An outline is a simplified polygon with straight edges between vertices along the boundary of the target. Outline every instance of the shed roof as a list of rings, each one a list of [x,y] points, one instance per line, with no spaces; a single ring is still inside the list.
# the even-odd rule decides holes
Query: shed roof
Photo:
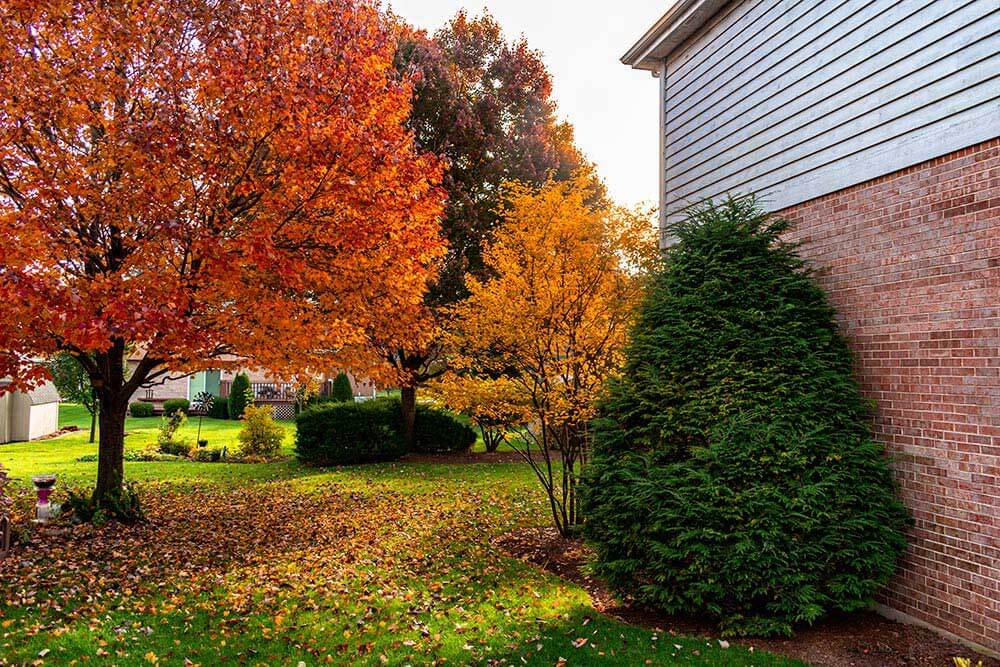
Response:
[[[27,392],[28,397],[31,405],[38,405],[56,403],[60,402],[60,397],[54,383],[48,382]]]
[[[659,71],[660,62],[664,59],[688,37],[700,28],[730,0],[673,0],[672,4],[658,21],[622,56],[621,61],[635,69],[649,70],[655,73]]]

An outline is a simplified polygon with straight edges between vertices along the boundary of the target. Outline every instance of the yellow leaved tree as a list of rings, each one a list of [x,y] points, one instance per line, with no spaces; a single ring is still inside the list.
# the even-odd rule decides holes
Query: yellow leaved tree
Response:
[[[657,254],[651,212],[628,210],[605,203],[596,191],[593,176],[585,172],[568,181],[549,182],[539,188],[508,184],[501,226],[484,257],[490,279],[469,281],[470,296],[452,309],[449,337],[453,374],[438,387],[451,408],[466,411],[481,425],[476,412],[502,419],[516,414],[507,424],[523,424],[510,444],[529,462],[547,493],[556,527],[565,535],[578,524],[576,486],[587,459],[587,426],[605,382],[621,369],[623,348],[643,287],[645,269]]]

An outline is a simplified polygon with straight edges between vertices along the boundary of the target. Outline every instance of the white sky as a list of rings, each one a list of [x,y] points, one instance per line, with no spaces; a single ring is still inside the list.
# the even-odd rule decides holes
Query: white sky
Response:
[[[657,203],[658,197],[657,173],[658,157],[657,84],[649,73],[632,70],[619,62],[619,58],[668,8],[670,0],[621,0],[609,3],[590,0],[383,0],[414,26],[434,31],[463,7],[471,14],[477,14],[486,7],[503,27],[508,39],[524,34],[530,46],[542,52],[554,82],[554,93],[561,114],[575,126],[577,143],[598,168],[612,195],[619,204]]]

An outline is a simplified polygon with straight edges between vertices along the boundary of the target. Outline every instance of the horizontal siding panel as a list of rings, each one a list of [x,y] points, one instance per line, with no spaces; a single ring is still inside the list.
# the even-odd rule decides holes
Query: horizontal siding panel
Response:
[[[936,119],[956,113],[1000,97],[1000,36],[995,36],[977,44],[977,60],[968,59],[969,47],[942,62],[939,70],[914,72],[890,87],[877,91],[877,95],[859,98],[839,109],[782,134],[780,123],[764,134],[733,149],[714,153],[715,157],[690,168],[677,163],[676,178],[668,178],[667,185],[671,191],[681,193],[707,189],[729,189],[813,155],[833,150],[853,151],[857,148],[875,144],[888,136],[900,136],[912,128],[912,124],[922,118]],[[882,106],[870,108],[876,98]],[[732,174],[733,166],[739,166],[739,173]]]
[[[783,124],[806,115],[805,122],[820,115],[819,106],[830,108],[866,98],[893,81],[914,71],[923,69],[996,31],[996,26],[980,13],[973,0],[941,14],[944,7],[932,0],[923,0],[923,7],[913,7],[914,3],[894,3],[889,0],[890,8],[873,20],[865,21],[859,28],[848,31],[825,49],[827,56],[837,50],[837,58],[813,58],[783,70],[779,75],[751,89],[746,96],[729,101],[724,100],[709,113],[696,116],[698,120],[674,135],[678,139],[671,145],[678,164],[694,154],[702,154],[709,145],[721,144],[718,150],[727,150],[734,144],[771,128],[775,117]],[[881,41],[896,40],[876,53],[865,47],[872,41],[881,37]]]
[[[682,129],[685,124],[707,112],[712,112],[721,103],[734,98],[738,100],[753,88],[755,81],[767,82],[777,78],[788,62],[799,63],[811,58],[821,57],[829,33],[857,21],[856,15],[863,13],[851,0],[839,0],[834,3],[811,4],[803,2],[804,13],[784,16],[763,39],[755,40],[728,60],[724,68],[709,73],[692,85],[689,96],[679,95],[677,89],[671,83],[671,97],[667,106],[668,120],[667,131],[672,134]]]
[[[669,58],[663,83],[665,96],[664,215],[667,221],[683,206],[724,195],[754,192],[768,194],[770,207],[781,208],[866,180],[1000,135],[1000,4],[995,0],[846,0],[842,2],[763,0],[732,5]]]
[[[749,0],[743,3],[736,3],[730,13],[716,25],[704,28],[703,36],[697,35],[695,41],[688,41],[668,62],[668,75],[675,84],[675,93],[681,103],[688,96],[698,82],[708,79],[714,71],[719,71],[726,67],[732,53],[742,53],[753,40],[759,38],[761,32],[780,23],[787,25],[789,20],[811,9],[811,0]]]

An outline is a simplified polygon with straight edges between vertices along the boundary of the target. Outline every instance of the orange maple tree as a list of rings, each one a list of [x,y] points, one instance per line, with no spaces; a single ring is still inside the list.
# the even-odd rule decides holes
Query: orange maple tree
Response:
[[[467,409],[476,396],[491,395],[482,405],[484,417],[503,418],[507,424],[528,423],[510,443],[531,465],[548,496],[555,525],[564,535],[577,524],[576,484],[587,457],[587,427],[604,384],[622,367],[624,345],[643,289],[645,270],[658,254],[651,212],[628,210],[606,203],[596,195],[593,174],[583,171],[567,182],[550,182],[539,188],[516,184],[507,187],[508,203],[501,212],[505,220],[483,258],[492,278],[469,281],[470,297],[454,306],[447,344],[453,355],[453,377],[437,387],[445,400],[456,409]]]
[[[408,340],[442,247],[437,226],[443,206],[439,160],[418,153],[406,128],[410,90],[393,69],[394,42],[375,3],[364,0],[66,0],[60,1],[8,0],[0,8],[0,373],[13,378],[12,389],[29,387],[45,376],[40,360],[59,351],[71,352],[85,367],[100,400],[99,462],[95,501],[104,502],[122,489],[124,416],[132,393],[171,374],[227,366],[235,357],[289,377],[332,362],[359,367],[373,359],[366,332]],[[123,359],[127,350],[140,351],[141,359],[130,369]]]

